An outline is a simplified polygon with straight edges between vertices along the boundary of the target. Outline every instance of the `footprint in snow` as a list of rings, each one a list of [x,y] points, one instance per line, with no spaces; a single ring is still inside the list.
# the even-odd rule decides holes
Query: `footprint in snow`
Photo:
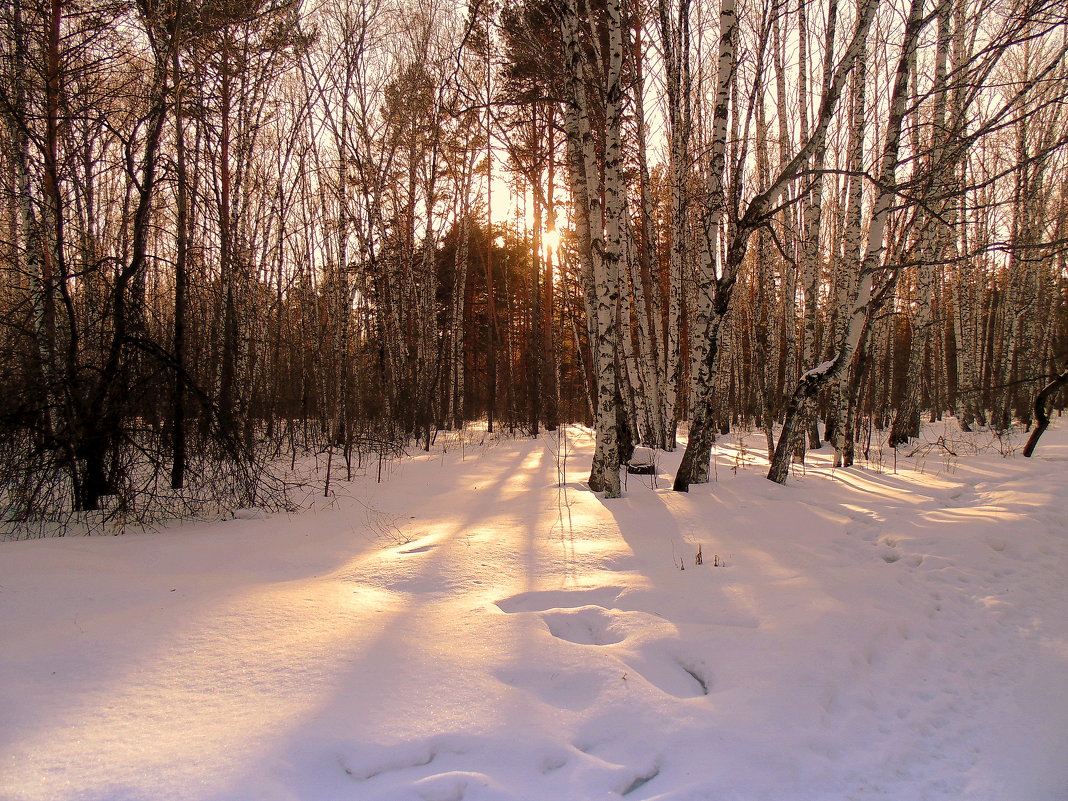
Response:
[[[414,787],[423,801],[463,801],[470,787],[488,788],[493,784],[487,775],[478,772],[464,771],[452,771],[427,777],[415,783]]]
[[[439,756],[436,748],[426,745],[411,744],[400,749],[389,757],[376,761],[374,755],[365,755],[363,760],[359,761],[339,755],[337,759],[340,766],[346,775],[357,781],[368,781],[384,774],[421,767],[431,764]]]
[[[655,765],[651,771],[643,775],[635,776],[621,791],[621,796],[625,797],[630,795],[643,787],[654,779],[660,774],[660,768]]]
[[[662,760],[659,756],[648,761],[644,759],[619,761],[619,754],[614,753],[613,740],[603,740],[598,742],[575,741],[572,745],[579,754],[578,763],[584,763],[588,770],[603,773],[607,784],[611,786],[612,797],[618,795],[624,798],[628,798],[646,786],[660,775]]]
[[[547,775],[561,769],[568,764],[568,757],[559,753],[553,753],[545,755],[540,762],[538,769],[541,774]]]
[[[533,612],[562,609],[571,609],[590,606],[608,607],[618,599],[624,588],[619,586],[604,586],[587,589],[536,591],[522,593],[497,601],[496,605],[506,613]]]
[[[570,610],[553,610],[542,613],[542,618],[553,636],[575,644],[602,646],[614,644],[622,641],[626,635],[618,626],[614,618],[604,608],[597,606],[588,606]]]
[[[697,698],[709,695],[713,686],[712,674],[703,659],[668,653],[652,653],[640,659],[629,660],[629,664],[638,675],[665,693],[680,699]]]
[[[495,671],[496,678],[503,683],[530,693],[545,703],[557,708],[575,711],[582,711],[593,704],[602,688],[602,681],[597,675],[590,673],[523,667],[500,668]]]
[[[920,567],[924,562],[924,556],[920,554],[903,554],[897,551],[891,550],[887,550],[880,553],[880,557],[885,563],[892,564],[900,562],[914,568]]]

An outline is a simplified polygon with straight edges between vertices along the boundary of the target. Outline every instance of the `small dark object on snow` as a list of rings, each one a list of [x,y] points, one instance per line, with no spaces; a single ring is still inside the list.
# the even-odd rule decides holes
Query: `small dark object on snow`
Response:
[[[652,449],[647,447],[640,446],[635,447],[631,457],[626,466],[628,473],[639,475],[652,475],[656,473],[655,455]]]

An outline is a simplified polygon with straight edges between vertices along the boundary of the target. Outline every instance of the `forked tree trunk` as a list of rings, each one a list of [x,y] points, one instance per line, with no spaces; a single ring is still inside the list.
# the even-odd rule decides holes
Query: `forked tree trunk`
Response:
[[[711,397],[714,384],[714,368],[719,348],[719,328],[729,307],[741,258],[735,263],[730,257],[717,276],[717,266],[720,244],[720,232],[726,205],[725,190],[727,133],[732,85],[735,79],[735,53],[738,24],[735,0],[720,0],[720,39],[716,78],[716,95],[713,114],[710,169],[707,185],[707,203],[702,215],[703,230],[698,267],[696,313],[691,323],[690,378],[692,408],[687,445],[673,484],[674,491],[688,491],[690,485],[707,479],[707,468],[714,436],[711,415]]]

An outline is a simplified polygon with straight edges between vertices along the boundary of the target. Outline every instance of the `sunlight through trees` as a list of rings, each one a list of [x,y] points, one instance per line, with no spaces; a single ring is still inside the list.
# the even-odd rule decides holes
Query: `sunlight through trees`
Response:
[[[327,453],[346,469],[481,418],[493,429],[534,434],[570,421],[594,424],[598,442],[589,488],[618,496],[620,469],[636,443],[670,451],[687,435],[675,489],[709,481],[709,450],[717,433],[736,425],[761,429],[773,464],[768,477],[782,483],[807,450],[831,442],[838,465],[851,465],[874,428],[902,446],[918,435],[922,420],[954,414],[963,428],[1032,425],[1036,395],[1063,371],[1068,351],[1068,11],[1061,0],[538,0],[414,4],[403,0],[136,0],[13,0],[0,9],[0,349],[0,484],[9,525],[82,517],[150,520],[249,505],[289,504],[286,473],[305,453]],[[1063,381],[1046,392],[1041,403],[1064,407]]]

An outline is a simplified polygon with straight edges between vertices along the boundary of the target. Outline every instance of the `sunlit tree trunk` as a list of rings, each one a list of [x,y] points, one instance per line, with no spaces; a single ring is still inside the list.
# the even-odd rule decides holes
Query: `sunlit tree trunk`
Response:
[[[645,119],[643,49],[640,24],[636,20],[632,39],[629,35],[625,43],[635,78],[633,93],[634,119],[639,180],[638,237],[631,216],[627,215],[624,228],[624,261],[629,267],[628,275],[630,291],[631,319],[621,330],[624,343],[629,341],[631,327],[635,331],[636,345],[631,383],[632,394],[642,420],[638,430],[643,444],[662,449],[668,446],[667,429],[675,414],[673,397],[669,399],[660,344],[664,337],[662,304],[659,289],[656,246],[654,241],[653,200],[647,153],[647,139]],[[624,27],[625,36],[631,34],[631,27]]]

